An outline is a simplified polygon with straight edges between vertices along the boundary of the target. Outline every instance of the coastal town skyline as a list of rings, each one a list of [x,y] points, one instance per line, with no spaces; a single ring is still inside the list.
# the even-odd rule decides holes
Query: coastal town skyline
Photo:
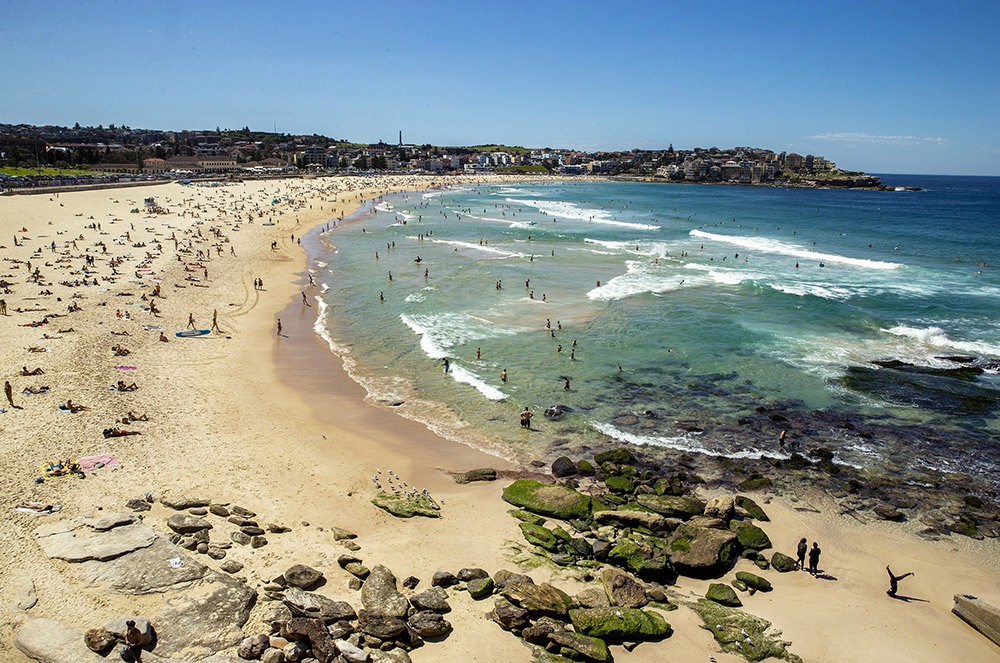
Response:
[[[846,12],[833,16],[788,4],[755,11],[734,4],[712,13],[684,6],[627,6],[610,13],[592,4],[570,13],[566,6],[424,7],[418,12],[396,3],[330,9],[311,5],[277,11],[256,4],[127,8],[112,2],[60,7],[57,13],[44,4],[11,7],[0,33],[21,61],[0,75],[8,92],[0,102],[0,119],[11,124],[121,125],[168,128],[248,127],[254,131],[339,136],[364,143],[393,142],[400,127],[411,143],[442,145],[506,144],[595,152],[760,144],[781,153],[822,154],[846,169],[878,173],[1000,174],[1000,136],[990,116],[999,94],[986,78],[998,60],[984,31],[996,23],[998,8],[986,3],[971,3],[948,11],[891,3],[865,8],[865,22]],[[74,64],[84,52],[85,76]]]

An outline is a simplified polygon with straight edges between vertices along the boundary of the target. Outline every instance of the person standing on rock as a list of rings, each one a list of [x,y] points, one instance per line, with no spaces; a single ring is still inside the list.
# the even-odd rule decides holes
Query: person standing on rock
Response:
[[[798,566],[800,570],[805,570],[805,561],[808,549],[807,539],[803,536],[800,540],[797,546],[797,556]]]
[[[809,572],[814,576],[818,574],[818,562],[821,552],[817,542],[813,542],[813,547],[808,551],[809,565]]]
[[[129,656],[128,660],[134,661],[136,663],[141,663],[142,645],[142,634],[135,624],[134,620],[127,620],[126,625],[127,629],[125,635],[126,650],[123,654],[127,652]]]

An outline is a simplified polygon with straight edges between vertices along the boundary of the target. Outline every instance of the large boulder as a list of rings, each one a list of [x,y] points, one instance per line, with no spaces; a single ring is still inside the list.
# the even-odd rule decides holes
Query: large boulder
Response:
[[[707,577],[715,575],[727,569],[734,563],[739,551],[739,542],[736,535],[731,532],[712,528],[706,528],[683,524],[676,529],[667,542],[671,561],[678,573],[695,577]]]
[[[169,508],[177,510],[185,510],[191,508],[207,507],[211,505],[211,500],[200,498],[193,498],[184,496],[178,497],[165,496],[160,498],[160,503]]]
[[[416,516],[435,518],[441,517],[440,508],[433,499],[425,495],[410,497],[383,492],[379,492],[372,500],[372,504],[386,511],[394,516],[402,518],[410,518]]]
[[[581,657],[586,660],[604,663],[612,660],[607,644],[601,639],[571,632],[566,630],[552,632],[548,637],[550,641],[572,651],[576,654],[575,658]]]
[[[740,495],[735,498],[735,505],[744,510],[753,519],[761,521],[770,521],[766,513],[756,502],[747,496]]]
[[[419,611],[429,610],[440,613],[445,613],[450,612],[451,608],[447,601],[447,594],[441,587],[432,587],[418,594],[411,596],[409,600],[413,607]]]
[[[269,648],[269,639],[267,635],[259,634],[260,635],[247,637],[242,640],[237,650],[237,654],[241,659],[248,660],[255,660],[260,659],[265,650]]]
[[[771,566],[776,570],[782,573],[791,572],[798,569],[797,561],[793,558],[780,552],[774,552],[770,561]]]
[[[463,473],[454,474],[453,478],[456,483],[463,484],[479,481],[495,481],[497,477],[497,471],[493,468],[477,468],[479,469],[470,470]]]
[[[591,516],[591,498],[565,486],[543,484],[532,479],[519,479],[503,490],[503,499],[511,504],[540,515],[566,520],[578,519],[585,520]]]
[[[552,465],[552,475],[558,478],[575,475],[577,472],[577,467],[570,458],[563,456],[555,460]]]
[[[676,576],[675,570],[664,550],[647,542],[622,538],[607,553],[608,560],[631,571],[644,578],[661,582],[672,582]]]
[[[526,540],[533,545],[540,547],[551,552],[557,552],[560,542],[553,532],[542,526],[524,522],[518,524]]]
[[[610,567],[604,569],[601,576],[602,584],[609,600],[612,605],[630,608],[638,608],[648,604],[648,598],[642,586],[628,574],[616,568]]]
[[[409,603],[405,597],[398,591],[396,578],[389,569],[381,565],[376,565],[362,587],[361,598],[365,609],[372,615],[405,618],[410,607]]]
[[[407,626],[407,622],[403,618],[384,615],[374,615],[362,610],[359,616],[359,630],[364,634],[373,636],[382,640],[390,640],[395,638],[406,632]]]
[[[426,639],[439,637],[448,633],[452,630],[452,625],[439,614],[431,611],[420,611],[409,617],[407,621],[408,625],[422,638]]]
[[[605,510],[596,512],[594,516],[595,522],[601,525],[609,525],[625,528],[643,527],[655,532],[669,530],[674,523],[670,523],[663,515],[644,511],[624,510],[613,511]]]
[[[621,447],[608,451],[594,455],[595,462],[600,466],[608,462],[620,465],[633,465],[637,462],[635,457],[626,447]]]
[[[300,564],[296,564],[286,570],[283,576],[288,584],[292,586],[307,589],[320,581],[324,577],[323,573],[311,567]]]
[[[733,496],[720,496],[709,500],[705,507],[704,515],[711,518],[718,518],[722,520],[727,521],[731,519],[735,512],[735,505]]]
[[[654,640],[668,636],[671,632],[671,628],[661,615],[653,611],[616,607],[608,608],[587,608],[573,609],[568,613],[576,631],[588,636],[619,641]]]
[[[1000,610],[993,606],[977,598],[966,595],[954,595],[953,613],[989,639],[995,644],[1000,645]]]
[[[744,521],[734,521],[729,522],[729,530],[736,534],[741,545],[745,549],[755,550],[759,551],[771,548],[772,544],[768,536],[762,529],[751,523]]]
[[[502,595],[510,601],[536,616],[565,616],[575,603],[571,597],[561,590],[547,583],[537,584],[517,581],[508,583],[502,590]]]
[[[183,514],[174,514],[168,519],[167,524],[169,528],[178,533],[183,534],[198,532],[204,530],[212,529],[213,525],[205,519]]]
[[[589,608],[604,607],[609,607],[611,604],[608,594],[603,587],[589,587],[577,593],[574,597],[581,606]]]
[[[283,602],[289,609],[294,616],[319,619],[326,623],[336,622],[346,619],[350,620],[356,618],[355,610],[349,603],[342,601],[335,601],[315,592],[306,592],[298,588],[290,588],[284,592]]]
[[[468,594],[474,599],[479,600],[487,597],[493,594],[495,584],[492,578],[487,577],[474,579],[468,582],[467,587]]]
[[[704,514],[705,503],[695,497],[649,494],[641,494],[636,497],[636,501],[643,507],[667,517],[685,519]]]
[[[303,618],[295,618],[284,624],[281,632],[283,637],[298,640],[308,641],[312,650],[314,657],[322,663],[327,663],[333,660],[337,655],[335,644],[323,622],[319,619]]]
[[[515,605],[502,596],[498,596],[495,600],[494,610],[490,614],[491,618],[505,630],[511,630],[523,628],[529,624],[529,614],[527,610]]]
[[[722,605],[733,607],[738,607],[742,605],[733,588],[728,585],[720,583],[712,583],[705,594],[706,598]]]
[[[762,591],[770,591],[772,587],[771,583],[764,578],[752,573],[743,571],[736,572],[736,579],[744,583],[747,587],[756,589]]]
[[[84,642],[89,650],[100,654],[108,650],[116,644],[117,640],[113,635],[103,628],[91,628],[84,635]]]

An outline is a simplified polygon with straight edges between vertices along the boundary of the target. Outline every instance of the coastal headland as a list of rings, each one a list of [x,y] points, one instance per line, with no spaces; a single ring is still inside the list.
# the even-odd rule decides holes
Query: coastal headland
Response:
[[[0,403],[7,517],[0,521],[4,565],[0,589],[0,660],[101,660],[83,646],[83,634],[126,615],[148,616],[158,638],[141,660],[236,661],[238,654],[295,657],[296,642],[308,643],[316,660],[528,661],[541,654],[535,639],[553,655],[615,661],[760,660],[772,656],[805,660],[975,661],[996,658],[997,646],[951,613],[954,594],[968,594],[1000,606],[997,538],[918,537],[919,522],[900,523],[843,512],[834,496],[819,490],[777,496],[752,483],[740,488],[741,501],[725,482],[693,483],[690,468],[661,474],[637,451],[515,465],[436,435],[421,425],[370,404],[313,328],[317,315],[304,246],[316,229],[331,229],[382,194],[512,178],[482,175],[464,178],[419,176],[269,180],[198,186],[181,184],[0,198],[0,288],[3,367],[13,403]],[[822,547],[817,573],[776,570],[802,537]],[[706,592],[725,601],[730,593],[760,622],[703,602]],[[895,599],[887,596],[887,563],[897,575],[911,571]],[[372,504],[375,497],[397,512],[419,506],[432,517],[399,518]],[[708,540],[719,543],[707,563],[684,556]],[[485,471],[459,484],[453,475],[479,468]],[[257,651],[243,637],[265,636]]]

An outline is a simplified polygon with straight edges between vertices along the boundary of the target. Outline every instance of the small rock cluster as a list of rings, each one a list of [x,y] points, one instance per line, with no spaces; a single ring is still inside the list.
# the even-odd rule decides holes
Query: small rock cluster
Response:
[[[279,534],[290,532],[290,528],[272,523],[266,524],[266,530],[255,520],[256,516],[254,512],[240,506],[215,503],[208,499],[184,497],[176,498],[164,497],[159,501],[165,506],[175,510],[188,512],[171,515],[166,524],[175,533],[170,541],[182,548],[206,555],[215,560],[223,560],[233,543],[257,549],[267,545],[266,533]],[[209,532],[215,526],[205,517],[209,515],[223,518],[237,529],[229,533],[229,540],[211,540]],[[236,573],[242,570],[242,564],[228,559],[220,567],[228,573]],[[145,501],[130,500],[129,504],[138,503],[149,507]]]
[[[317,660],[321,663],[408,663],[410,659],[407,652],[447,636],[453,628],[443,615],[451,610],[444,588],[458,581],[452,574],[444,572],[435,574],[431,589],[406,597],[399,591],[396,578],[388,568],[378,565],[369,570],[357,556],[346,554],[339,557],[338,564],[353,576],[351,586],[360,590],[362,609],[356,611],[348,602],[332,600],[311,590],[324,583],[323,573],[306,565],[296,564],[265,586],[266,598],[277,603],[264,618],[271,632],[244,638],[236,652],[243,659],[276,663]],[[404,588],[415,589],[420,580],[410,577],[403,581]],[[465,569],[458,575],[479,576],[479,572]]]

